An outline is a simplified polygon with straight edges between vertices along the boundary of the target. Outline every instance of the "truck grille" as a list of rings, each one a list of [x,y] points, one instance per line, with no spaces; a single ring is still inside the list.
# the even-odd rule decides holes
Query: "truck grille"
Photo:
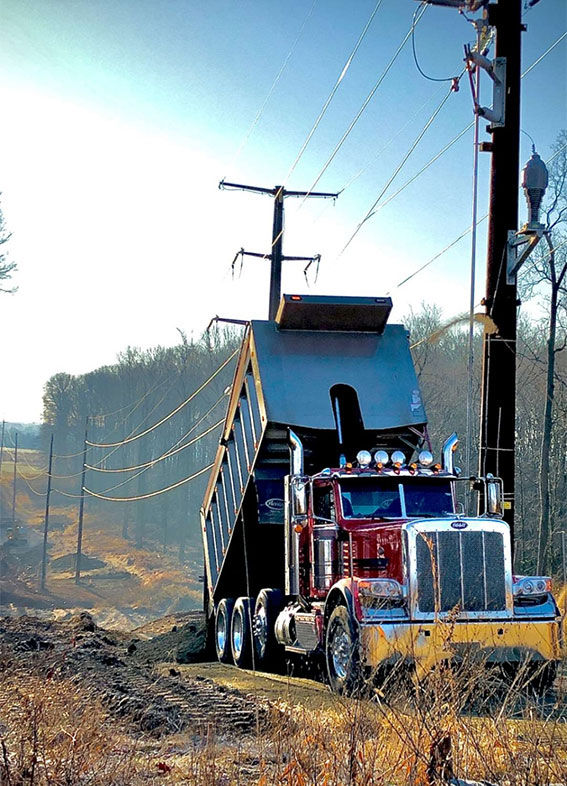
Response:
[[[470,531],[450,531],[418,532],[416,536],[417,580],[417,606],[421,613],[448,612],[455,608],[464,612],[506,611],[506,595],[504,549],[504,540],[501,532]]]

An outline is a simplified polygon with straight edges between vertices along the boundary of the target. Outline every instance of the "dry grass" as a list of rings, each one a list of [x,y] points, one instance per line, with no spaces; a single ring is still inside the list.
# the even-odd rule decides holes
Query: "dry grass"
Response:
[[[233,670],[226,683],[271,699],[282,710],[270,736],[270,756],[263,760],[265,784],[280,783],[289,786],[342,786],[348,785],[381,786],[388,784],[411,785],[443,783],[453,775],[515,786],[567,783],[567,729],[563,694],[541,700],[518,682],[510,685],[484,672],[482,666],[470,664],[457,672],[447,669],[436,670],[420,682],[411,684],[401,670],[392,672],[380,691],[373,687],[360,699],[339,698],[305,680],[274,678]],[[208,672],[211,676],[218,667],[210,666]],[[275,694],[279,689],[282,697],[275,701]]]
[[[245,745],[234,745],[218,738],[212,729],[200,729],[198,734],[170,735],[164,742],[139,733],[133,734],[126,724],[112,717],[96,697],[79,690],[72,680],[34,674],[24,674],[16,669],[4,668],[0,702],[0,781],[3,786],[75,786],[79,784],[95,784],[99,786],[126,786],[158,782],[187,783],[203,786],[250,782],[241,780],[243,772],[252,758]]]
[[[71,682],[5,668],[0,697],[0,782],[9,786],[58,786],[80,784],[140,784],[160,781],[208,786],[244,784],[295,786],[425,786],[446,782],[453,775],[510,786],[542,786],[567,782],[567,732],[561,695],[541,701],[512,685],[505,688],[497,679],[490,685],[476,666],[461,673],[439,669],[418,684],[401,688],[401,672],[391,677],[393,683],[360,699],[340,698],[306,680],[267,676],[212,666],[202,672],[220,677],[273,706],[271,726],[249,737],[219,737],[212,728],[190,730],[157,740],[129,730],[123,719],[113,718],[96,698],[81,691]],[[199,671],[199,667],[190,667],[191,674]]]

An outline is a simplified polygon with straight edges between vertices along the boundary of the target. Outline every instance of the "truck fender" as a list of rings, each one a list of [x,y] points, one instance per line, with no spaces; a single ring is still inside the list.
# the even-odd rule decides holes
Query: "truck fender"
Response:
[[[351,586],[351,581],[348,579],[340,579],[330,590],[325,602],[324,617],[324,629],[326,629],[329,618],[334,608],[338,605],[344,605],[348,610],[355,625],[358,626],[358,620],[355,611],[353,592]]]

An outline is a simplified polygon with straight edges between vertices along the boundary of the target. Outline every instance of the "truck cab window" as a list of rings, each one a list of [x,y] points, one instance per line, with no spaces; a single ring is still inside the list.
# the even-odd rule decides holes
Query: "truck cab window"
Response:
[[[357,478],[341,480],[341,492],[343,513],[344,517],[361,518],[376,518],[401,517],[402,511],[399,489],[399,480],[390,478],[371,479]]]
[[[343,515],[347,518],[399,518],[403,516],[414,517],[435,517],[454,514],[454,503],[450,481],[446,479],[422,478],[397,478],[385,477],[378,479],[353,478],[341,480],[341,492]]]
[[[450,481],[445,479],[419,478],[405,480],[403,486],[406,514],[411,517],[433,517],[454,515],[454,503]]]
[[[315,519],[320,518],[326,520],[334,519],[334,514],[330,487],[315,487],[313,490],[313,512]]]

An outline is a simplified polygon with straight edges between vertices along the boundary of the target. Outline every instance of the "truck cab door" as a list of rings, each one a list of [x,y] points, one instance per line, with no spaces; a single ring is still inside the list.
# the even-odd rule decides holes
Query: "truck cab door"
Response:
[[[330,588],[339,577],[339,561],[340,546],[338,538],[339,531],[336,521],[336,514],[333,488],[332,484],[313,486],[310,515],[309,572],[309,593],[311,597],[324,597]]]

